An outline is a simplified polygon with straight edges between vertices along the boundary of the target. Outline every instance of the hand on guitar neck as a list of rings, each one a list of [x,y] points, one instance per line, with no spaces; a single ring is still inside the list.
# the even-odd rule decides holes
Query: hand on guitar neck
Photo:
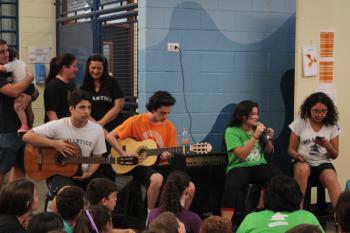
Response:
[[[167,151],[166,151],[162,153],[161,152],[160,159],[165,160],[169,160],[175,155]]]
[[[123,153],[121,153],[121,157],[133,157],[137,158],[139,163],[143,161],[143,157],[141,156],[137,153],[133,152],[129,152],[123,151]]]
[[[134,152],[130,152],[122,151],[124,152],[120,155],[123,157],[134,157],[138,158],[138,162],[141,163],[144,161],[145,157],[138,153]],[[169,160],[175,155],[167,151],[165,151],[160,154],[160,159],[165,160]]]

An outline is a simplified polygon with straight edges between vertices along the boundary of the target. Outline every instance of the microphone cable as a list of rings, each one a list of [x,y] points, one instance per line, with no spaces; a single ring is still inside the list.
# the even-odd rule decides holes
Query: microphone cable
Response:
[[[190,123],[189,124],[189,133],[191,138],[194,143],[196,143],[196,141],[193,136],[192,131],[192,117],[190,113],[187,105],[187,101],[185,93],[185,81],[183,65],[182,58],[182,52],[180,48],[176,46],[176,47],[179,51],[179,60],[181,69],[182,81],[182,91],[184,103],[187,115],[189,116]]]

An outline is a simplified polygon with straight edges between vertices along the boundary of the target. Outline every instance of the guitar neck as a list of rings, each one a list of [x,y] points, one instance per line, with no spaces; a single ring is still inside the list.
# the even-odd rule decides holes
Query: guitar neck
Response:
[[[115,159],[116,158],[110,157],[84,157],[80,156],[78,157],[72,157],[64,158],[64,161],[67,163],[72,163],[83,164],[81,163],[90,164],[109,164],[114,163]]]
[[[175,153],[179,153],[188,154],[190,151],[190,146],[188,145],[183,145],[185,146],[173,147],[166,148],[148,149],[146,150],[148,155],[158,155],[163,153],[164,152],[169,152],[173,154]]]

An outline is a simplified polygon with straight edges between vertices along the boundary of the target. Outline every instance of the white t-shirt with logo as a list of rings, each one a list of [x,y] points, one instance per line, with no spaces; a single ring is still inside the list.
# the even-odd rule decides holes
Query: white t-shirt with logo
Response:
[[[326,148],[322,147],[314,142],[316,136],[325,137],[328,141],[334,138],[340,134],[340,129],[337,125],[329,126],[323,125],[319,132],[315,132],[312,128],[309,119],[305,120],[301,118],[297,118],[288,126],[299,138],[299,145],[297,151],[298,154],[302,155],[307,162],[312,166],[318,166],[324,163],[331,163],[327,152]]]
[[[53,139],[67,139],[71,142],[78,144],[80,147],[82,152],[82,156],[88,157],[92,155],[101,155],[106,152],[105,138],[103,130],[101,126],[94,122],[90,121],[82,128],[77,128],[72,125],[70,117],[66,117],[58,120],[54,120],[40,126],[36,127],[32,129],[36,134],[47,137]],[[86,164],[82,164],[82,168],[85,169],[89,166]]]

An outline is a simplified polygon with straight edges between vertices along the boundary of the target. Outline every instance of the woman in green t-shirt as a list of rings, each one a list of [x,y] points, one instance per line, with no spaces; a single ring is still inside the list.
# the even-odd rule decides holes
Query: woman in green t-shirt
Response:
[[[234,207],[238,194],[250,183],[256,183],[264,185],[275,175],[281,173],[279,169],[267,163],[265,157],[265,153],[271,153],[273,150],[272,137],[273,139],[274,129],[265,127],[259,120],[259,111],[258,104],[250,100],[245,100],[238,104],[233,113],[231,121],[225,132],[225,145],[228,156],[228,162],[226,172],[225,186],[222,203],[221,215],[226,218],[231,219],[234,213]]]

